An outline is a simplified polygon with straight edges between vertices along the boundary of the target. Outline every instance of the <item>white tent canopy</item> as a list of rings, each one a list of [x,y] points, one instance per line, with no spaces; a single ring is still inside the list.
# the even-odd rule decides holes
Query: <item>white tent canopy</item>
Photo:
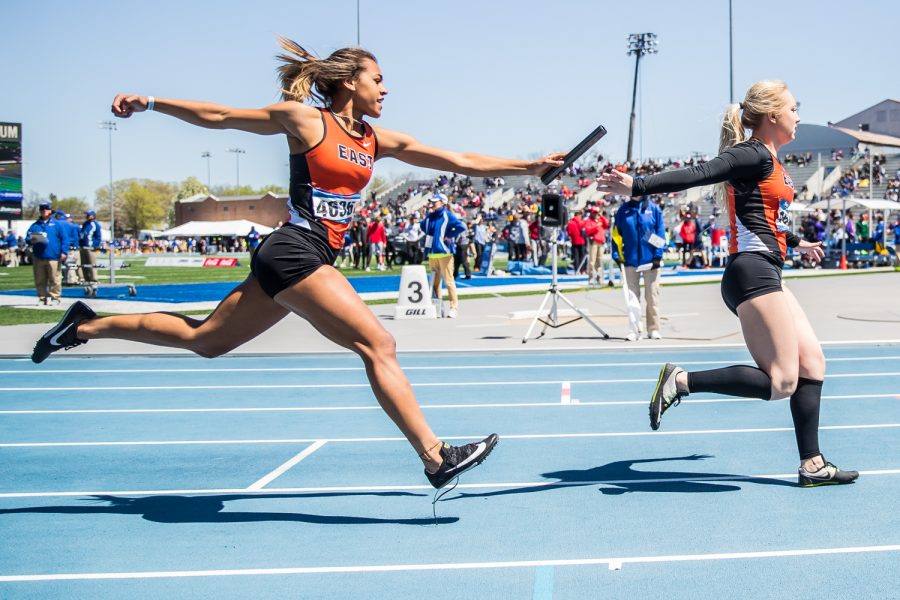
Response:
[[[882,199],[871,199],[863,198],[847,197],[845,198],[834,198],[830,200],[820,200],[809,205],[809,209],[825,209],[829,207],[837,209],[846,201],[846,206],[861,206],[869,210],[900,210],[900,202],[896,202]]]
[[[263,235],[271,233],[273,228],[246,220],[233,220],[229,221],[192,221],[162,232],[163,237],[195,237],[218,236],[246,236],[252,227],[255,227],[257,232]]]

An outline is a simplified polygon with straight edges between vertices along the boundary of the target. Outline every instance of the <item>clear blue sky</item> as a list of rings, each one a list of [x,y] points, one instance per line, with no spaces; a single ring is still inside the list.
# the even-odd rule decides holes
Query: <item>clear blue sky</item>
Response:
[[[634,59],[625,55],[627,33],[656,32],[661,52],[642,60],[640,129],[634,152],[644,157],[687,156],[691,151],[715,152],[720,118],[728,100],[728,0],[543,1],[517,0],[431,2],[419,0],[361,0],[361,43],[378,57],[389,93],[379,125],[410,133],[427,143],[456,150],[520,157],[567,149],[600,122],[610,131],[597,148],[608,157],[625,157]],[[3,90],[0,94],[0,121],[23,122],[24,188],[42,195],[81,196],[93,203],[95,190],[108,182],[107,134],[96,125],[110,117],[109,104],[117,92],[214,101],[235,106],[261,106],[279,100],[275,72],[278,33],[292,38],[321,55],[356,43],[356,0],[254,2],[161,0],[146,2],[3,0]],[[801,103],[801,119],[809,124],[837,121],[884,99],[900,96],[896,61],[900,53],[900,1],[873,0],[855,4],[835,1],[734,0],[734,78],[737,97],[756,79],[785,79]],[[287,184],[287,146],[283,138],[198,129],[156,113],[119,121],[113,138],[115,178],[142,177],[176,182],[193,175],[206,182],[206,163],[200,153],[211,151],[212,185],[235,183],[235,157],[226,150],[241,146],[241,184]],[[376,175],[395,177],[413,170],[389,159],[376,163]]]

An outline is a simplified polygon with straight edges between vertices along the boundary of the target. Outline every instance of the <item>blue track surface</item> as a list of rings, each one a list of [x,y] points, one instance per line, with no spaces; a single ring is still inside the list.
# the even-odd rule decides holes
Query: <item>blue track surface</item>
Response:
[[[134,597],[247,598],[686,598],[897,598],[900,536],[892,500],[900,494],[900,346],[830,348],[819,439],[829,461],[865,472],[853,486],[807,489],[795,487],[796,452],[788,404],[694,395],[667,414],[658,433],[648,430],[646,401],[661,362],[675,360],[691,370],[748,361],[743,349],[710,349],[408,355],[400,357],[430,424],[444,440],[470,440],[498,430],[502,439],[494,454],[437,505],[439,524],[434,526],[429,489],[414,454],[376,403],[358,360],[348,355],[197,358],[52,358],[40,366],[23,360],[0,360],[0,540],[0,598],[111,598]],[[573,404],[562,404],[562,382],[571,383]],[[311,452],[294,465],[277,470],[306,449]]]
[[[135,281],[139,295],[131,297],[128,293],[128,285],[106,286],[98,288],[96,297],[102,299],[171,303],[219,301],[240,282],[227,282],[153,285],[143,285]],[[535,284],[549,284],[550,276],[476,277],[469,280],[460,280],[455,283],[461,288],[474,287],[487,287]],[[381,276],[349,277],[348,280],[358,293],[395,292],[399,289],[400,275],[383,275]],[[700,271],[667,271],[663,277],[688,277],[700,275],[721,275],[722,269],[707,269]],[[84,298],[84,293],[81,287],[63,289],[62,296],[69,298]],[[560,276],[560,282],[586,283],[588,278],[584,276]],[[3,294],[26,296],[34,296],[34,289],[6,290]]]

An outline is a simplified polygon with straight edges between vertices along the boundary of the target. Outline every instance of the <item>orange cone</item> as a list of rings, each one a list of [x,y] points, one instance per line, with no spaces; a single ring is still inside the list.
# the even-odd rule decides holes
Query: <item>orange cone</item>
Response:
[[[846,255],[842,255],[840,260],[840,264],[839,266],[840,270],[847,270],[848,268],[847,264]]]

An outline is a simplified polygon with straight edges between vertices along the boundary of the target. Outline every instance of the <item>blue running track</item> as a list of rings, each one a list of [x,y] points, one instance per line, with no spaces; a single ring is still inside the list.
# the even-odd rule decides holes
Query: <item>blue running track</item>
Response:
[[[0,360],[0,598],[536,598],[658,598],[696,600],[730,598],[897,598],[900,536],[894,500],[900,492],[900,346],[829,346],[820,440],[829,461],[864,473],[854,485],[811,489],[796,487],[796,450],[788,403],[694,395],[666,414],[659,432],[649,431],[646,402],[662,361],[698,369],[749,361],[745,350],[730,347],[657,350],[402,355],[401,360],[430,424],[441,438],[456,443],[498,431],[502,438],[493,455],[436,505],[437,524],[432,515],[432,495],[414,453],[376,403],[358,359],[345,354],[237,357],[54,357],[39,366],[24,360]]]

